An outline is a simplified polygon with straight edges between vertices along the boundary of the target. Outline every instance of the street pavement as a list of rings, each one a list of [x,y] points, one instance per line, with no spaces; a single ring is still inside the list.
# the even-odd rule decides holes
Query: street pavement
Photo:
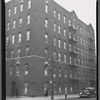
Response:
[[[41,96],[43,97],[17,97],[19,98],[13,97],[6,97],[6,100],[51,100],[51,96],[45,97]],[[65,100],[63,99],[67,100],[65,98],[65,95],[54,95],[54,100]],[[79,94],[68,94],[67,98],[69,99],[74,98],[79,98]]]

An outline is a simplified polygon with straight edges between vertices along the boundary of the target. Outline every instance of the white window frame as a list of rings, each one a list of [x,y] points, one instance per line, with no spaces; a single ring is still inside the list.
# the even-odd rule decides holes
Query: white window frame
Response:
[[[9,8],[8,11],[8,17],[12,16],[11,15],[11,8]]]
[[[45,4],[45,12],[48,13],[49,12],[48,9],[49,11],[49,6],[46,2]]]
[[[20,12],[23,12],[23,5],[24,7],[23,3],[20,3]]]
[[[22,42],[21,41],[22,34],[20,32],[18,35],[18,43]]]
[[[58,20],[61,20],[61,13],[59,11],[58,16]]]
[[[10,22],[8,22],[7,25],[7,31],[9,31],[10,27]]]
[[[48,24],[49,22],[47,18],[45,18],[45,27],[48,28]]]
[[[54,39],[54,46],[56,46],[56,41],[57,41],[55,36]]]
[[[64,62],[67,62],[67,55],[65,53],[64,58]]]
[[[22,25],[22,17],[20,17],[19,20],[19,27],[23,26]]]
[[[14,14],[18,13],[17,12],[17,6],[14,6]]]
[[[15,29],[16,25],[16,20],[13,20],[13,29]]]
[[[66,41],[64,41],[64,49],[66,49]]]
[[[31,7],[31,0],[28,0],[28,9],[32,8]]]
[[[27,15],[27,25],[30,24],[31,20],[30,22],[30,15],[31,14]]]
[[[61,26],[59,24],[58,29],[58,33],[61,34]]]
[[[45,33],[45,43],[48,43],[48,33]]]
[[[64,36],[66,36],[66,28],[64,28]]]
[[[66,25],[66,16],[63,17],[63,21]]]
[[[15,36],[16,35],[12,34],[12,44],[16,43],[15,42]]]
[[[26,41],[30,40],[30,30],[27,30],[26,33]]]
[[[54,25],[54,30],[56,33],[57,26],[55,22]]]
[[[59,51],[58,56],[58,60],[61,61],[61,53]]]
[[[54,18],[56,18],[57,11],[54,9]]]
[[[58,39],[58,47],[61,48],[61,39]]]

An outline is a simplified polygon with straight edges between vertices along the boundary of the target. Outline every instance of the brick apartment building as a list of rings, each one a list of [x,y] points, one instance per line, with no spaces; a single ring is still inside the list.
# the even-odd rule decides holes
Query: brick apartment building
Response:
[[[44,90],[48,88],[49,94],[51,94],[52,86],[52,74],[53,76],[53,86],[54,94],[62,94],[66,91],[68,91],[68,93],[76,93],[80,91],[82,89],[87,86],[95,86],[96,80],[95,71],[96,73],[95,58],[95,45],[94,30],[91,24],[87,25],[79,19],[74,11],[70,12],[69,12],[65,9],[52,0],[13,0],[6,3],[6,95],[13,96],[16,94],[16,89],[18,89],[18,93],[19,95],[30,96],[35,96],[44,95]]]

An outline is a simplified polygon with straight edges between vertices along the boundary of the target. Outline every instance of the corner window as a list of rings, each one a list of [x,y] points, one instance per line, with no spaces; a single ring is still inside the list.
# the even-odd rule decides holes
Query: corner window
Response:
[[[12,16],[11,15],[11,9],[9,7],[8,12],[8,17]]]

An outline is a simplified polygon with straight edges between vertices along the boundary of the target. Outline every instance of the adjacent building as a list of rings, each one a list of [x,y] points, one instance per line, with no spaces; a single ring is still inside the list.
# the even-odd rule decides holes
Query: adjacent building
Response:
[[[96,81],[96,77],[95,50],[95,45],[94,30],[91,24],[88,25],[83,22],[79,19],[74,11],[70,12],[69,12],[65,9],[59,5],[53,0],[13,0],[6,3],[6,95],[13,96],[15,96],[17,89],[19,95],[32,96],[37,96],[44,95],[44,91],[47,89],[50,95],[51,93],[52,87],[52,83],[53,82],[53,85],[54,94],[62,94],[66,91],[68,91],[68,93],[77,93],[82,89],[87,86],[95,86]],[[53,75],[53,81],[52,82],[52,75]]]

